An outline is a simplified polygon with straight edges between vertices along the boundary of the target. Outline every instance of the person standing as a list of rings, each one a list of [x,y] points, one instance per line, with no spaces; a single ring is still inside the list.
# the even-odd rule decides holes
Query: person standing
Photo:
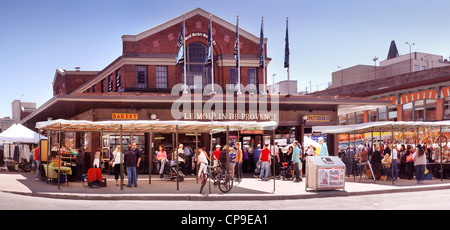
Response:
[[[137,172],[139,168],[141,160],[141,154],[142,154],[140,150],[139,150],[136,142],[133,142],[132,145],[132,151],[135,153],[136,157],[136,175],[137,177]]]
[[[187,146],[183,149],[185,157],[185,162],[184,167],[185,175],[193,174],[192,173],[192,158],[193,152],[190,146]]]
[[[265,146],[263,150],[261,150],[261,154],[259,160],[260,162],[261,160],[261,173],[260,171],[261,180],[266,181],[268,181],[268,176],[271,163],[270,155],[269,144],[265,144]]]
[[[120,160],[122,154],[121,152],[120,145],[117,145],[115,150],[113,152],[112,166],[113,168],[116,184],[116,186],[120,186],[119,185],[120,167],[121,159]]]
[[[82,175],[84,172],[85,152],[84,154],[83,148],[79,148],[78,147],[77,152],[74,152],[70,147],[71,152],[75,155],[76,159],[76,173],[77,171],[76,178],[77,182],[81,182],[82,180]]]
[[[329,156],[328,151],[327,145],[324,143],[324,139],[323,137],[319,137],[318,141],[319,141],[320,146],[317,148],[316,152],[316,156]]]
[[[127,147],[127,151],[124,155],[124,159],[125,165],[127,169],[128,181],[127,187],[132,187],[132,183],[134,183],[134,187],[137,187],[136,167],[137,165],[137,157],[134,151],[132,151],[132,149],[131,145],[128,145]]]
[[[382,158],[380,149],[380,145],[376,145],[375,150],[372,154],[371,163],[372,164],[374,169],[375,169],[374,172],[376,180],[379,180],[381,176],[381,162]]]
[[[234,179],[235,170],[236,160],[236,150],[232,147],[230,145],[229,152],[230,150],[229,155],[229,163],[228,161],[229,167],[228,165],[230,172],[230,176]]]
[[[198,156],[198,161],[197,161],[199,165],[198,167],[199,169],[198,174],[198,178],[202,179],[205,174],[207,173],[207,169],[208,163],[209,158],[204,150],[200,149],[200,152]]]
[[[162,179],[164,176],[165,165],[168,160],[167,158],[167,154],[163,145],[160,145],[159,148],[159,150],[157,154],[157,159],[160,164],[159,166],[159,170],[160,178]]]
[[[292,154],[292,158],[291,160],[294,164],[294,168],[295,178],[296,178],[294,182],[298,182],[302,181],[301,175],[300,173],[302,170],[302,165],[300,160],[301,156],[301,150],[300,150],[298,141],[294,141],[293,145],[294,147],[293,153]]]
[[[40,170],[39,172],[40,166],[40,162],[39,151],[39,147],[37,146],[34,150],[34,157],[36,168],[36,176],[35,174],[36,180],[40,180],[39,179]]]
[[[422,146],[417,144],[416,151],[413,156],[415,169],[416,173],[416,177],[417,183],[422,184],[424,183],[424,174],[426,163],[427,162],[425,152]]]
[[[261,150],[261,146],[259,143],[255,149],[254,148],[253,157],[253,161],[254,173],[254,177],[257,177],[259,173],[258,168],[258,163],[260,160]]]
[[[214,166],[218,166],[220,164],[218,163],[221,155],[221,151],[220,150],[221,146],[219,145],[214,146],[217,148],[213,151],[213,162]]]
[[[239,182],[242,178],[242,171],[243,153],[239,143],[238,141],[235,145],[236,151],[235,161],[236,163],[237,177],[236,177]]]
[[[397,149],[393,143],[391,152],[392,154],[391,158],[390,175],[391,179],[395,181],[396,179],[397,181],[398,173],[397,169],[398,159],[398,153]]]

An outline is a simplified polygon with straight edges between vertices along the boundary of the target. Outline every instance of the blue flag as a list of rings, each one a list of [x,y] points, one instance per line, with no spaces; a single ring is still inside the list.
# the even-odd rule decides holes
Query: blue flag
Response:
[[[263,20],[262,18],[261,24],[260,41],[260,57],[259,68],[264,68],[264,58],[265,60],[264,53],[264,41],[263,24]]]
[[[237,18],[236,29],[235,44],[234,51],[234,55],[236,63],[236,68],[240,67],[239,66],[239,18]]]
[[[285,51],[284,66],[285,68],[289,68],[289,53],[290,55],[289,46],[288,29],[288,18],[286,21],[286,30],[285,47]]]
[[[178,48],[176,60],[176,64],[177,66],[184,63],[184,28],[184,21],[183,21],[180,32],[178,38],[177,44]]]
[[[205,66],[207,66],[211,64],[212,45],[211,42],[211,21],[208,28],[208,35],[207,50],[207,54],[205,62]]]

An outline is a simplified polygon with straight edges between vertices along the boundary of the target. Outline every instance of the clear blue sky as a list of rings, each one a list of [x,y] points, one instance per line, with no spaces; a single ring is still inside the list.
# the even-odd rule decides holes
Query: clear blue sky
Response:
[[[0,0],[0,75],[1,79],[0,99],[0,117],[11,116],[11,102],[15,99],[30,102],[36,102],[38,107],[47,101],[52,97],[52,82],[57,68],[72,70],[78,65],[83,70],[101,70],[122,54],[122,45],[121,36],[137,34],[199,7],[234,24],[236,19],[236,14],[240,14],[240,27],[259,37],[260,19],[264,15],[265,35],[268,39],[268,56],[272,58],[268,71],[268,84],[272,83],[272,74],[276,74],[276,82],[287,78],[286,70],[283,66],[285,30],[285,18],[289,16],[291,78],[298,81],[299,90],[309,86],[309,80],[313,86],[326,83],[331,81],[331,73],[338,70],[338,66],[345,68],[359,64],[373,64],[373,56],[379,57],[379,61],[386,59],[391,40],[395,40],[400,54],[408,54],[409,48],[404,42],[415,42],[414,51],[438,54],[447,58],[450,54],[450,1],[446,0],[421,1],[417,0],[333,0],[283,0],[275,1],[229,0],[225,1],[209,0],[190,1],[172,0],[159,1],[129,0],[125,1],[105,0]]]

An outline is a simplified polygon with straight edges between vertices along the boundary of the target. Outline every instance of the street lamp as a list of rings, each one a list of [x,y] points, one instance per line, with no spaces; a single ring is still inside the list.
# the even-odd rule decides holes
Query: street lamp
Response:
[[[306,114],[302,116],[301,125],[301,145],[303,149],[301,150],[304,151],[305,149],[304,143],[305,129],[305,125],[308,119],[308,114],[307,116]]]
[[[410,55],[410,72],[412,72],[412,60],[411,53],[412,55],[411,48],[411,47],[415,45],[415,43],[409,44],[411,43],[407,42],[405,44],[409,45]]]

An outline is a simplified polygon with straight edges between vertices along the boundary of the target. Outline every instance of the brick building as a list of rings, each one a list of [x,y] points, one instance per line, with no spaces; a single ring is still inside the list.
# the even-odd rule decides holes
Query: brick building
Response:
[[[260,38],[240,28],[240,69],[241,83],[246,89],[242,95],[238,95],[235,86],[238,82],[238,74],[234,53],[236,26],[199,8],[185,14],[136,35],[126,35],[122,36],[123,46],[123,54],[100,71],[69,71],[58,69],[55,74],[53,82],[54,97],[42,105],[33,113],[21,121],[24,125],[34,129],[37,122],[49,119],[61,119],[99,121],[119,119],[158,120],[187,120],[210,121],[210,118],[189,111],[179,118],[174,117],[172,111],[173,104],[181,99],[183,95],[170,93],[184,82],[184,69],[182,65],[175,65],[178,38],[184,17],[186,33],[186,57],[187,85],[192,89],[188,97],[198,101],[190,102],[191,108],[204,107],[213,98],[217,100],[217,96],[211,96],[206,86],[212,82],[211,67],[205,67],[208,27],[211,19],[214,51],[214,81],[223,91],[219,99],[223,99],[223,107],[239,108],[240,104],[239,100],[243,99],[245,111],[243,117],[236,114],[217,114],[221,120],[238,120],[261,121],[274,120],[278,122],[275,138],[288,144],[295,139],[302,140],[304,133],[311,132],[311,127],[317,125],[334,125],[338,123],[338,114],[350,110],[358,110],[361,106],[365,108],[378,108],[391,102],[347,97],[322,97],[291,95],[266,95],[261,92],[265,89],[264,73],[271,59],[266,57],[265,68],[260,68]],[[118,144],[118,133],[106,133],[100,138],[100,132],[75,132],[63,134],[61,138],[62,145],[70,145],[75,147],[84,146],[90,151],[96,151],[102,142],[104,147],[112,147]],[[270,141],[270,134],[260,131],[245,131],[232,134],[231,140],[240,141],[252,149],[257,145]],[[144,149],[143,161],[145,169],[149,154],[149,133],[129,133],[124,136],[124,143],[137,142],[140,148]],[[169,152],[173,144],[173,135],[155,133],[154,146],[165,145]],[[250,111],[249,104],[251,100],[270,103],[265,111],[260,105],[256,111]],[[195,145],[195,136],[180,134],[180,143]],[[332,155],[336,148],[335,135],[329,135],[328,144]],[[201,145],[209,147],[210,139],[209,134],[202,134],[199,139]],[[214,143],[225,145],[225,134],[218,134],[213,138]],[[58,146],[57,138],[51,138],[52,146]],[[263,38],[264,46],[267,47],[267,38]],[[305,115],[311,118],[306,121],[302,119]],[[108,154],[103,157],[108,160]]]

